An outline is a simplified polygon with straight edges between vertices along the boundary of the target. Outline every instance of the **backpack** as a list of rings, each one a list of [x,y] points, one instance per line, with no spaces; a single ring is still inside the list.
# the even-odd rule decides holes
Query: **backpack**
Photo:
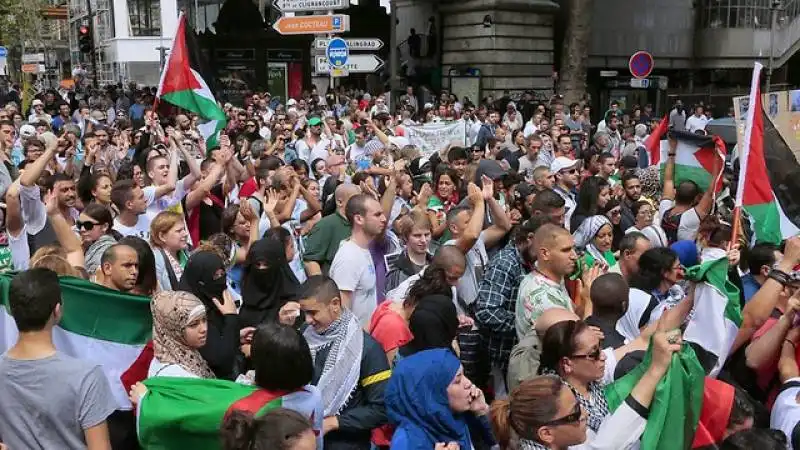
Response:
[[[677,235],[680,223],[681,218],[683,213],[671,214],[674,208],[670,208],[670,209],[666,211],[661,221],[661,227],[665,233],[670,245],[678,240],[678,236]]]

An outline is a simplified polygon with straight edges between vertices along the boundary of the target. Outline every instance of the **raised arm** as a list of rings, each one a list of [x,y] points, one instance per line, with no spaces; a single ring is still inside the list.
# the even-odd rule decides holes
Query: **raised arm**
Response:
[[[677,145],[677,141],[678,140],[671,136],[669,138],[669,151],[664,173],[662,199],[674,200],[675,196],[674,174],[675,170],[675,162]]]
[[[494,192],[493,181],[484,175],[482,178],[483,194],[484,201],[488,206],[492,220],[492,225],[483,232],[485,245],[487,249],[492,248],[502,240],[512,227],[510,220],[504,209],[494,197]]]
[[[24,186],[34,186],[39,178],[55,155],[58,146],[58,142],[54,135],[47,133],[53,138],[49,139],[45,139],[45,150],[41,157],[37,158],[34,162],[26,166],[24,172],[20,177],[20,184]]]
[[[473,247],[480,236],[483,225],[485,213],[485,204],[482,191],[473,183],[468,184],[468,198],[473,208],[471,212],[471,216],[465,230],[456,241],[456,246],[466,254]]]
[[[59,209],[55,191],[48,193],[46,197],[46,209],[52,227],[59,243],[65,251],[67,261],[74,267],[85,267],[84,255],[80,238],[73,232],[71,227]]]

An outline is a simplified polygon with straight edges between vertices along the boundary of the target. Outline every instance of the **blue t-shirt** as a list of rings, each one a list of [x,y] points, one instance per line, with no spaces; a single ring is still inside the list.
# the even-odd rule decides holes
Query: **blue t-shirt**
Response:
[[[761,286],[752,274],[749,273],[744,275],[741,279],[744,297],[745,303],[749,302],[750,300],[761,287]]]

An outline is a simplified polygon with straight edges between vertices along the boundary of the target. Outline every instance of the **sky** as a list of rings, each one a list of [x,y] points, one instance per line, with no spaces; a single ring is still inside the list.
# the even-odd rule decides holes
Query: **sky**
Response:
[[[381,7],[382,6],[383,6],[387,8],[387,11],[389,11],[390,4],[390,0],[380,0]],[[350,3],[354,5],[357,5],[359,2],[359,0],[350,0]]]

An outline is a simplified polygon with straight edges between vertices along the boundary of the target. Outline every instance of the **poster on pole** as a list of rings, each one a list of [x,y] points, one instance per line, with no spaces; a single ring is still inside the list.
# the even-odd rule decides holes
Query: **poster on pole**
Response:
[[[418,147],[424,156],[429,156],[436,152],[441,150],[451,144],[466,146],[466,125],[465,120],[461,119],[447,123],[436,123],[410,126],[406,127],[407,133],[407,137],[412,145]]]

